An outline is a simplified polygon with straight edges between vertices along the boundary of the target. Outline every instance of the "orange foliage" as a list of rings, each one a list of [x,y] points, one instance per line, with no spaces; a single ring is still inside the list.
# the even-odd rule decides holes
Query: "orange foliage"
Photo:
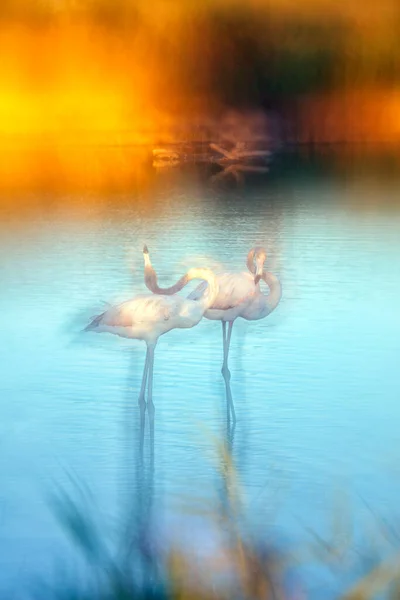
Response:
[[[0,9],[0,141],[1,147],[0,186],[37,184],[66,181],[69,177],[83,184],[100,186],[130,180],[133,156],[130,152],[104,154],[93,146],[105,145],[126,146],[176,140],[176,126],[195,115],[217,113],[221,109],[213,91],[213,59],[222,48],[213,37],[206,16],[209,8],[220,5],[232,10],[244,4],[236,0],[205,0],[201,3],[173,0],[155,0],[151,2],[131,0],[5,0]],[[367,95],[363,92],[353,94],[307,99],[300,109],[305,136],[317,141],[380,138],[400,139],[400,93],[376,90]],[[358,2],[341,4],[334,0],[310,0],[300,3],[293,0],[249,0],[248,6],[256,11],[266,9],[284,13],[316,17],[342,13],[354,23],[380,24],[382,32],[397,10],[395,0],[385,0],[360,8]],[[229,55],[229,47],[223,45],[222,51]],[[228,62],[233,72],[237,65]]]
[[[368,89],[348,90],[312,95],[302,99],[299,103],[298,115],[299,125],[299,141],[305,142],[320,143],[354,142],[359,143],[400,143],[400,88],[379,89],[369,88]]]

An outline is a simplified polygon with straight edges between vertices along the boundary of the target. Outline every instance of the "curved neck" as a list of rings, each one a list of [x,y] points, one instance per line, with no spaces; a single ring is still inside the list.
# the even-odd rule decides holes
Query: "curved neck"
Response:
[[[281,284],[279,280],[276,276],[269,272],[263,271],[261,279],[262,278],[269,287],[269,294],[266,296],[264,296],[266,305],[270,313],[276,308],[279,303],[282,296],[282,288]]]
[[[257,273],[256,272],[256,269],[254,264],[254,260],[255,250],[254,248],[250,250],[247,256],[246,264],[249,271],[253,274]]]
[[[204,292],[197,302],[203,306],[206,311],[215,301],[217,297],[219,292],[219,288],[215,274],[211,270],[207,268],[191,268],[184,277],[186,277],[188,282],[195,279],[200,279],[205,281],[209,284],[204,291]]]
[[[159,288],[157,275],[155,270],[152,265],[148,254],[144,254],[145,265],[144,272],[144,278],[146,287],[153,293],[161,295],[172,295],[183,289],[191,280],[200,279],[207,281],[209,285],[200,299],[199,302],[205,303],[205,310],[213,304],[218,294],[218,286],[216,278],[214,274],[210,269],[202,268],[192,268],[173,285],[167,288]]]
[[[152,292],[156,294],[163,295],[172,295],[180,291],[184,287],[186,286],[189,281],[188,276],[188,272],[183,276],[173,285],[167,288],[161,288],[158,284],[158,278],[156,273],[150,262],[150,258],[148,264],[146,264],[146,254],[145,256],[144,280],[147,288]]]

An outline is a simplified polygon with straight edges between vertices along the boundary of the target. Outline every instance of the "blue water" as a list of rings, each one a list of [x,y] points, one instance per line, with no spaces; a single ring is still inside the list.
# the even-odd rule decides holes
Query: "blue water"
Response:
[[[2,221],[0,245],[0,450],[0,590],[14,590],[18,599],[36,577],[46,577],[66,555],[73,561],[74,552],[48,506],[48,495],[56,484],[69,488],[71,479],[84,482],[93,494],[97,513],[104,527],[124,527],[144,486],[135,469],[136,404],[145,353],[145,345],[104,335],[79,335],[88,318],[102,309],[102,301],[120,301],[143,291],[141,247],[147,242],[161,281],[168,286],[193,265],[232,270],[244,270],[247,252],[253,245],[264,245],[268,251],[267,268],[279,276],[284,292],[277,310],[262,322],[239,322],[234,326],[231,350],[231,388],[238,416],[231,449],[240,475],[249,517],[266,530],[273,522],[286,537],[300,538],[305,527],[325,530],[337,490],[347,490],[356,504],[361,496],[387,515],[396,514],[398,489],[400,364],[400,208],[390,200],[395,193],[383,186],[375,192],[376,204],[367,203],[364,187],[347,187],[337,182],[289,182],[228,191],[167,174],[149,198],[93,195],[72,201],[68,197]],[[224,435],[226,424],[225,386],[221,375],[222,343],[220,323],[203,320],[196,329],[173,331],[161,339],[156,351],[154,393],[156,410],[155,461],[152,501],[156,515],[185,499],[212,494],[219,479],[212,456],[213,434]]]

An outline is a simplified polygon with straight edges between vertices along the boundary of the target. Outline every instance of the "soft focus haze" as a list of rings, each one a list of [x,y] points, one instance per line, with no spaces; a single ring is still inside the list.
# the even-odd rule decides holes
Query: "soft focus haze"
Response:
[[[295,3],[286,1],[236,3],[220,1],[197,3],[155,1],[151,3],[114,0],[83,0],[79,2],[10,2],[2,4],[1,67],[2,95],[2,130],[12,133],[54,134],[60,130],[77,130],[115,131],[169,125],[164,113],[192,117],[194,111],[209,113],[227,106],[257,106],[278,101],[291,95],[347,86],[388,86],[398,84],[399,70],[395,54],[400,32],[400,10],[396,1],[388,0],[373,6],[361,7],[355,2],[345,5],[328,1]]]
[[[245,3],[217,0],[199,3],[173,1],[137,2],[132,0],[30,1],[7,0],[0,7],[0,129],[3,142],[28,147],[79,143],[104,144],[150,143],[193,137],[195,123],[219,116],[229,109],[259,108],[281,112],[290,123],[291,134],[304,141],[400,141],[400,108],[398,48],[400,37],[400,5],[394,0],[363,4],[311,0],[300,3],[289,0],[254,1]],[[29,166],[29,157],[21,154],[19,167]],[[64,149],[60,160],[67,161],[68,152]]]
[[[0,0],[0,515],[1,519],[0,600],[99,600],[142,597],[122,592],[128,582],[137,585],[140,570],[146,577],[186,536],[197,553],[209,550],[220,532],[183,519],[185,505],[194,517],[197,507],[228,534],[224,564],[240,575],[246,600],[267,600],[266,579],[251,590],[256,557],[266,565],[279,549],[308,592],[305,596],[284,593],[281,600],[337,600],[343,592],[400,551],[398,477],[386,465],[399,465],[400,261],[400,0]],[[267,255],[260,292],[267,295],[282,284],[282,297],[271,313],[254,322],[241,319],[226,328],[205,316],[196,327],[172,330],[157,345],[154,369],[155,432],[139,418],[138,401],[145,362],[144,342],[82,332],[93,317],[137,294],[148,293],[143,274],[143,244],[147,244],[161,288],[175,284],[190,267],[207,267],[218,272],[239,273],[222,293],[229,308],[253,286],[245,261],[251,248],[262,246]],[[58,512],[44,499],[64,489],[69,499]],[[337,488],[346,494],[336,519],[330,500]],[[208,560],[197,568],[203,582],[213,583]],[[177,590],[174,600],[209,597]],[[179,305],[171,298],[171,313],[159,312],[162,327]],[[228,594],[214,598],[239,598],[234,577]],[[183,549],[189,572],[198,564]],[[148,317],[149,303],[146,298],[139,313]],[[297,546],[308,549],[301,565]],[[236,296],[236,280],[248,282]],[[235,426],[231,421],[232,402],[238,418]],[[228,373],[225,359],[232,334]],[[356,591],[346,598],[368,599]],[[186,296],[200,281],[179,292]]]

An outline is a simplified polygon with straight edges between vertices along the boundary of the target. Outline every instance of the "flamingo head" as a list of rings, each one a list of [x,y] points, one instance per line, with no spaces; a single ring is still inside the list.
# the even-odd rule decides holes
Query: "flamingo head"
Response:
[[[151,263],[149,253],[147,246],[148,245],[144,245],[143,250],[143,256],[144,260],[145,268],[150,267],[151,267]]]
[[[254,250],[254,259],[256,267],[256,270],[254,280],[256,286],[259,282],[261,278],[263,271],[264,264],[267,257],[267,255],[266,250],[262,247],[256,247]]]

